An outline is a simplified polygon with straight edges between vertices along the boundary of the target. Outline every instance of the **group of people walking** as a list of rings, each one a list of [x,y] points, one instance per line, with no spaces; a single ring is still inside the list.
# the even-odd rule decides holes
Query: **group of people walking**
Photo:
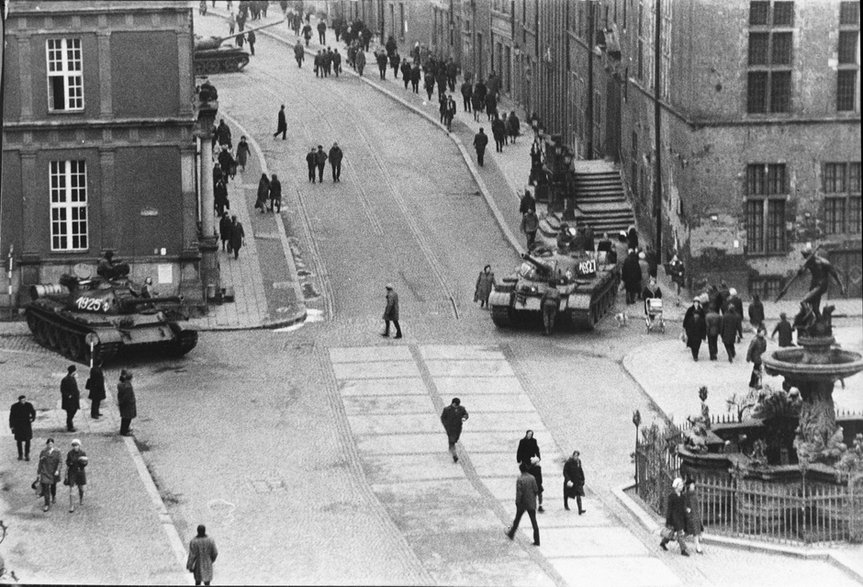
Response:
[[[313,146],[307,154],[305,158],[308,171],[308,180],[312,183],[323,183],[323,176],[325,167],[328,159],[330,163],[332,174],[332,181],[336,183],[340,182],[341,170],[344,154],[337,142],[334,142],[328,152],[325,152],[322,145]]]

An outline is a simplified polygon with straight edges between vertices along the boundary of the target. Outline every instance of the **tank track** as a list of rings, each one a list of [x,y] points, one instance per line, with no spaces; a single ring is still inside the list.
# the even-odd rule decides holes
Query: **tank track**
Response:
[[[29,307],[26,312],[28,326],[39,344],[74,361],[85,364],[90,363],[90,350],[85,341],[86,335],[94,331],[86,328],[77,323],[65,319],[60,315],[41,311],[37,308]],[[189,329],[183,329],[178,325],[170,325],[176,337],[167,342],[136,344],[131,347],[137,349],[150,349],[163,352],[169,356],[180,357],[191,351],[197,345],[198,331]],[[104,342],[94,346],[94,358],[107,363],[114,359],[125,346],[120,342]]]
[[[574,328],[581,330],[593,330],[596,324],[614,307],[619,281],[618,279],[612,279],[600,293],[592,298],[589,310],[569,310],[569,317]]]
[[[56,314],[50,314],[31,307],[26,310],[27,323],[37,342],[44,347],[79,363],[88,363],[90,359],[90,350],[85,341],[86,335],[94,331],[84,328],[78,324],[64,319]],[[94,347],[94,358],[107,362],[111,360],[118,354],[122,347],[122,343],[103,343]]]
[[[223,73],[228,73],[241,71],[249,62],[249,55],[244,54],[238,54],[219,56],[196,56],[194,59],[194,70],[196,76]]]
[[[511,308],[508,306],[491,306],[491,318],[496,327],[501,328],[506,328],[512,326],[512,319]]]

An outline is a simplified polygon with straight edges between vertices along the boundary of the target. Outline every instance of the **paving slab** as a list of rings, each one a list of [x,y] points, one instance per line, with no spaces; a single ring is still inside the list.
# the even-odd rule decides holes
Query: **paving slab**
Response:
[[[371,484],[410,482],[425,480],[456,479],[464,479],[464,473],[461,467],[453,463],[448,453],[439,454],[401,455],[366,455],[363,459],[363,467],[367,478]]]
[[[471,406],[469,414],[492,411],[497,412],[507,412],[507,411],[524,413],[535,410],[532,402],[527,394],[476,394],[471,391],[466,391],[460,397],[463,406]]]
[[[630,532],[626,529],[621,527],[567,527],[565,528],[549,528],[541,532],[542,550],[543,554],[548,557],[589,557],[646,556],[649,550]],[[531,533],[529,521],[526,526],[520,525],[519,531]]]
[[[476,376],[480,377],[484,376],[489,377],[513,377],[514,373],[509,363],[502,359],[500,360],[466,360],[462,361],[442,360],[426,360],[425,363],[430,372],[433,377],[469,377]]]
[[[342,380],[338,382],[340,396],[344,398],[348,396],[371,396],[376,395],[385,396],[392,395],[397,396],[409,394],[414,395],[426,395],[428,391],[422,379],[418,377],[405,377],[397,379],[377,378],[372,378],[360,380]]]
[[[447,440],[442,427],[438,434],[406,434],[384,435],[360,435],[356,437],[357,446],[362,454],[381,455],[408,454],[417,454],[421,453],[430,454],[446,452],[447,448]]]
[[[481,345],[420,345],[420,352],[424,360],[446,360],[450,359],[457,360],[504,360],[504,355],[497,346]]]
[[[375,493],[391,512],[396,523],[406,535],[444,534],[483,531],[493,533],[501,527],[501,522],[477,494],[469,482],[464,480],[436,481],[432,483],[407,483],[384,486],[378,485],[373,487]]]
[[[348,419],[352,432],[356,435],[387,434],[394,434],[437,433],[440,437],[444,437],[444,433],[440,420],[432,412],[423,414],[406,414],[384,415],[379,414],[369,415],[348,415]]]
[[[330,359],[332,363],[354,363],[387,361],[413,361],[409,348],[404,346],[385,346],[380,346],[346,347],[330,348]]]
[[[462,533],[457,536],[447,535],[445,540],[443,536],[430,535],[415,543],[415,550],[421,553],[421,559],[436,583],[442,585],[471,585],[551,587],[554,583],[537,564],[530,560],[525,550],[518,545],[509,542],[503,534],[503,528],[499,527],[499,531],[491,532],[485,531]],[[510,543],[502,547],[501,542]]]
[[[434,376],[434,382],[439,394],[446,399],[466,393],[477,394],[520,394],[525,393],[519,381],[515,376],[509,377],[481,377],[473,376],[468,379],[463,377],[454,377]],[[464,404],[468,408],[470,412],[470,407]]]
[[[519,432],[518,438],[523,437],[525,430],[529,429],[534,430],[545,429],[540,417],[536,412],[530,413],[496,412],[480,412],[473,416],[472,414],[465,426],[469,425],[472,432],[489,431],[515,431]],[[466,406],[470,412],[470,407]]]
[[[342,398],[346,411],[348,415],[375,414],[408,414],[412,413],[421,414],[435,413],[436,409],[430,397],[417,394],[413,395],[385,395],[363,396],[348,396]]]
[[[416,364],[412,361],[399,361],[385,360],[387,361],[356,363],[339,363],[333,364],[333,369],[337,379],[363,379],[417,377],[420,375]]]
[[[619,558],[597,557],[563,558],[552,558],[548,561],[570,585],[579,585],[589,578],[590,585],[625,585],[629,587],[665,586],[680,585],[681,581],[677,578],[665,564],[658,559],[646,556],[628,556]]]

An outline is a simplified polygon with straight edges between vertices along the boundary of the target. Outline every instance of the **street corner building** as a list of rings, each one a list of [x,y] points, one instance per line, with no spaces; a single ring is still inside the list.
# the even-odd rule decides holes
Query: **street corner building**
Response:
[[[77,264],[87,265],[94,275],[98,259],[106,249],[131,265],[131,278],[142,281],[150,275],[161,294],[184,294],[191,303],[203,298],[199,274],[196,117],[193,69],[192,9],[180,3],[158,2],[11,0],[4,23],[3,84],[2,191],[0,195],[0,248],[6,269],[0,279],[0,305],[15,307],[26,302],[30,284],[54,283]]]

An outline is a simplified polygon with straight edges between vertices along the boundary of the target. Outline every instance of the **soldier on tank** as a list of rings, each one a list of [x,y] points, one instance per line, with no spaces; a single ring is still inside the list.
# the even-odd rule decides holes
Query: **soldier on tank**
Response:
[[[99,262],[97,268],[97,274],[106,279],[117,279],[125,277],[129,274],[130,268],[127,263],[121,263],[113,261],[113,251],[109,250],[106,250]]]

